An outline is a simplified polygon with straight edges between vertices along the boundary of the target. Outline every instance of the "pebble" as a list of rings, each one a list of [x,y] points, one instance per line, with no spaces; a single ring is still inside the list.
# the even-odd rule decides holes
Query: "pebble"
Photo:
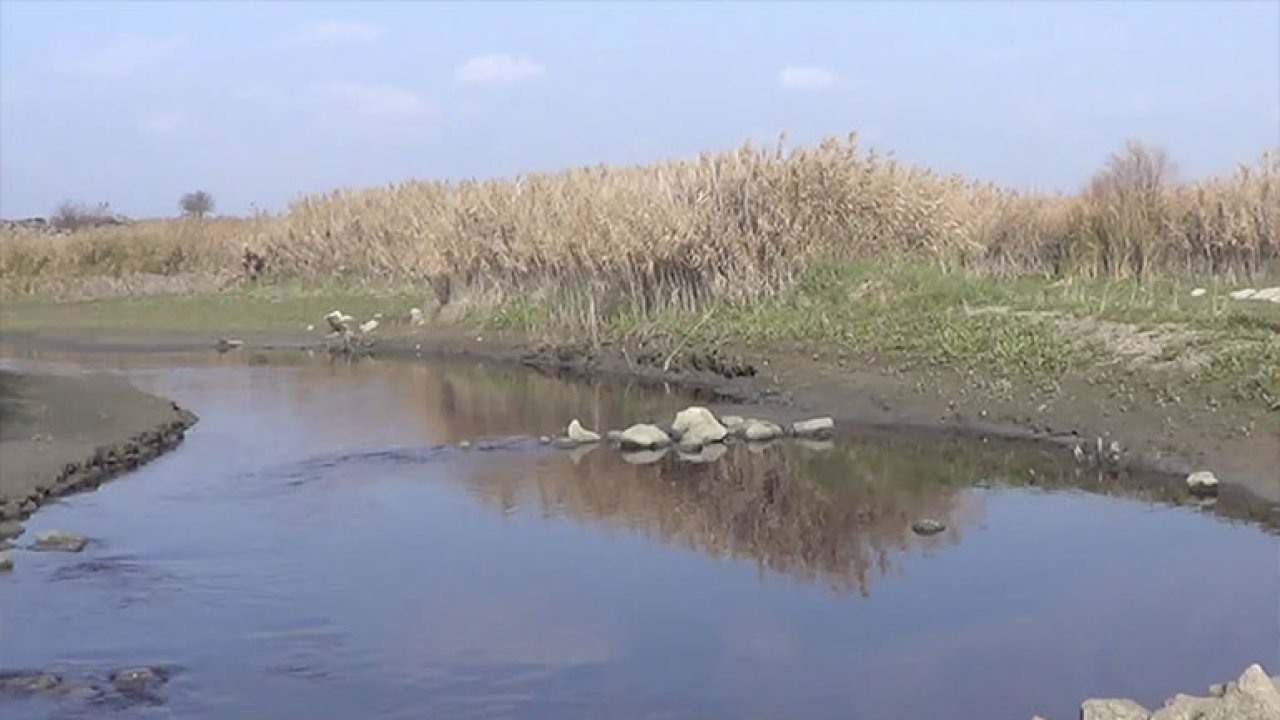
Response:
[[[946,525],[938,520],[930,519],[921,519],[912,524],[912,529],[917,535],[926,536],[935,535],[942,532],[946,529]]]

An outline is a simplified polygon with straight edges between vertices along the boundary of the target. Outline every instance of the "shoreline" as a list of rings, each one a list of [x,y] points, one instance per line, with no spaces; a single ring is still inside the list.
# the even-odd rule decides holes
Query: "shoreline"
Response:
[[[741,349],[748,362],[698,362],[704,351],[693,347],[664,371],[662,359],[642,358],[633,349],[538,342],[512,332],[482,332],[456,326],[432,326],[407,330],[388,329],[376,342],[369,355],[392,359],[456,359],[526,367],[541,373],[578,381],[609,380],[680,389],[703,403],[754,406],[781,420],[827,414],[849,430],[900,431],[950,436],[979,442],[991,439],[1024,442],[1070,462],[1078,446],[1088,451],[1117,441],[1122,451],[1117,458],[1086,457],[1085,462],[1109,470],[1159,474],[1179,483],[1189,472],[1210,469],[1222,480],[1223,493],[1234,498],[1233,504],[1247,506],[1249,515],[1280,521],[1280,480],[1272,476],[1280,462],[1280,418],[1275,411],[1252,410],[1264,425],[1259,432],[1241,437],[1232,431],[1240,419],[1227,407],[1219,418],[1212,412],[1187,412],[1185,423],[1152,422],[1153,416],[1173,416],[1176,410],[1158,407],[1133,407],[1126,413],[1110,413],[1098,391],[1080,393],[1073,403],[1045,402],[1033,392],[1020,398],[1021,386],[1003,399],[976,392],[949,369],[891,373],[878,367],[851,368],[794,350]],[[38,357],[41,352],[150,354],[213,351],[219,336],[191,333],[121,333],[60,332],[45,333],[5,332],[0,349]],[[238,336],[244,345],[229,352],[318,351],[321,339],[314,334],[264,333]],[[744,364],[756,372],[749,374],[739,371]],[[1074,387],[1060,392],[1080,392]]]
[[[0,436],[0,452],[5,459],[0,465],[0,521],[25,521],[43,505],[64,496],[93,489],[164,454],[181,443],[187,430],[198,421],[194,414],[172,402],[141,391],[123,379],[99,374],[65,375],[0,368],[0,418],[4,419]]]

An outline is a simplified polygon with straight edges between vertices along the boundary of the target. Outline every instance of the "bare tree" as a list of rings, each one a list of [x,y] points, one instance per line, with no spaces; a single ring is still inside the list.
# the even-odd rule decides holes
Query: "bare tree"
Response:
[[[182,196],[179,203],[180,208],[183,214],[192,217],[201,218],[214,210],[215,204],[213,196],[209,193],[203,190],[193,191]]]
[[[72,201],[63,201],[54,211],[48,223],[55,229],[62,231],[74,231],[86,228],[122,224],[123,221],[112,213],[107,203],[100,203],[96,206],[92,207],[86,204]]]
[[[1137,140],[1129,140],[1124,149],[1109,156],[1105,167],[1091,178],[1089,189],[1094,196],[1135,195],[1146,197],[1153,195],[1174,180],[1175,167],[1164,148],[1147,145]]]

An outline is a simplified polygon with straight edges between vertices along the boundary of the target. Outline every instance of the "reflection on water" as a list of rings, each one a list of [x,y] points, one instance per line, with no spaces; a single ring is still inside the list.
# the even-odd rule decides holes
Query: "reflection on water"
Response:
[[[233,353],[215,359],[99,357],[92,360],[195,410],[202,419],[180,450],[101,490],[51,506],[32,519],[31,528],[70,527],[98,540],[81,555],[19,553],[17,571],[0,579],[0,670],[49,669],[80,683],[101,685],[113,668],[142,664],[181,668],[148,704],[111,705],[117,716],[352,718],[774,718],[1074,717],[1081,697],[1131,695],[1148,702],[1236,674],[1248,661],[1277,665],[1277,539],[1255,526],[1222,522],[1196,509],[1155,502],[1177,494],[1158,482],[1080,478],[1048,457],[1011,446],[867,432],[826,445],[735,446],[708,462],[690,462],[673,452],[642,465],[607,448],[569,453],[539,445],[533,437],[557,432],[571,416],[598,428],[669,418],[682,400],[624,387],[573,385],[517,371],[469,366],[376,362],[350,365],[271,358],[250,363]],[[57,695],[50,697],[0,696],[5,718],[99,717],[104,701]],[[909,525],[924,516],[947,523],[942,535],[918,538]]]

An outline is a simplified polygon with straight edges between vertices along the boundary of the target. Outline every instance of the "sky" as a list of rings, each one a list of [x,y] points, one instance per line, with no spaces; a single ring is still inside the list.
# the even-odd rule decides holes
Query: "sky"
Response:
[[[1226,172],[1280,145],[1280,2],[789,2],[388,2],[91,2],[0,0],[0,217],[47,216],[61,201],[103,202],[132,217],[174,215],[181,193],[201,188],[213,194],[221,214],[280,209],[302,194],[393,183],[412,178],[485,178],[600,163],[640,163],[733,148],[745,141],[773,144],[784,130],[791,146],[856,131],[864,144],[911,162],[1025,189],[1074,191],[1129,137],[1164,146],[1187,179]]]

